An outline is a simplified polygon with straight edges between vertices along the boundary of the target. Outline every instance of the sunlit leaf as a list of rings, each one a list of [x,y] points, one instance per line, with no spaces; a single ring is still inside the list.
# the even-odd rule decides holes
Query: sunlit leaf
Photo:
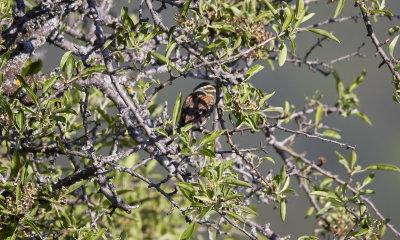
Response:
[[[389,164],[372,164],[374,165],[370,165],[365,169],[368,170],[376,170],[387,171],[391,171],[400,172],[400,168],[397,167],[397,166]]]
[[[172,120],[172,124],[174,127],[178,123],[180,115],[181,115],[182,101],[182,93],[180,93],[177,99],[176,100],[176,101],[173,112]]]
[[[394,57],[394,49],[397,43],[398,39],[400,35],[397,35],[391,42],[389,45],[388,50],[389,54],[393,59]]]
[[[279,66],[283,66],[286,60],[287,56],[287,49],[286,44],[282,42],[278,52],[278,64]]]
[[[345,3],[345,0],[339,0],[338,4],[335,11],[334,18],[335,18],[340,14]]]
[[[336,41],[336,42],[340,43],[339,39],[337,38],[329,32],[325,30],[321,29],[311,28],[312,29],[307,29],[308,31],[318,34],[322,36],[324,36]]]

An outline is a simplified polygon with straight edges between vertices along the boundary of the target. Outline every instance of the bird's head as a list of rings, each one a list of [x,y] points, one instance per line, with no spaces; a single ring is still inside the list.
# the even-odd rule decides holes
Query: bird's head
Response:
[[[204,82],[195,87],[193,91],[196,92],[203,92],[208,95],[214,95],[216,91],[215,86],[207,82]]]

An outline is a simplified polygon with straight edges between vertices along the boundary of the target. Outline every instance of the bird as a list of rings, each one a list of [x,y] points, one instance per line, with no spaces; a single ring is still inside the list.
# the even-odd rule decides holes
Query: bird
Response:
[[[192,122],[195,125],[191,128],[199,128],[205,124],[208,118],[211,114],[214,108],[215,101],[215,97],[214,97],[216,90],[215,86],[207,82],[203,82],[194,88],[193,92],[188,95],[185,100],[183,104],[181,109],[181,113],[179,123],[179,127],[182,127]]]

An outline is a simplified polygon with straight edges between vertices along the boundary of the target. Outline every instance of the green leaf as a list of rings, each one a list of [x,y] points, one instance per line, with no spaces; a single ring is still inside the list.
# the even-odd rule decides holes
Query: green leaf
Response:
[[[235,207],[241,209],[241,210],[250,214],[252,214],[256,216],[258,215],[258,213],[252,209],[246,206],[234,205]]]
[[[232,195],[228,195],[223,199],[226,201],[234,199],[239,199],[246,196],[247,195],[241,194],[230,194]],[[234,206],[237,207],[239,206]]]
[[[323,130],[325,131],[321,134],[325,137],[336,139],[341,139],[341,135],[335,131],[330,129],[326,129],[328,130]]]
[[[173,41],[169,43],[166,50],[165,57],[168,58],[169,58],[170,55],[177,45],[178,44],[174,41]]]
[[[167,58],[163,55],[159,53],[155,52],[151,52],[151,55],[157,59],[158,60],[166,64],[170,63],[169,62],[169,59]]]
[[[315,195],[323,197],[327,197],[329,194],[327,192],[323,191],[314,191],[310,192],[311,195]]]
[[[286,60],[287,56],[287,49],[286,44],[282,42],[278,52],[278,64],[279,66],[283,66]]]
[[[175,182],[174,184],[178,187],[182,189],[183,189],[187,190],[191,192],[195,192],[195,188],[192,185],[192,184],[184,182]]]
[[[369,14],[373,15],[376,14],[382,14],[390,16],[394,16],[393,15],[389,10],[383,10],[375,9],[370,11],[369,10]]]
[[[333,208],[335,208],[331,205],[328,205],[324,207],[317,212],[316,215],[317,218],[321,216]]]
[[[88,183],[88,181],[86,180],[82,180],[84,181],[77,182],[68,187],[66,191],[63,192],[64,197],[66,195],[67,195],[72,192],[84,185]]]
[[[101,229],[93,233],[90,233],[92,234],[88,236],[90,236],[89,239],[87,235],[86,238],[88,240],[98,240],[101,236],[104,239],[106,239],[106,236],[103,234],[108,230],[105,228],[101,228]]]
[[[0,85],[1,87],[4,80],[4,72],[1,72],[0,75]]]
[[[280,206],[280,214],[282,222],[286,221],[285,220],[286,214],[286,203],[284,198],[282,201],[281,199]]]
[[[319,105],[316,111],[315,118],[315,125],[317,126],[320,121],[322,117],[323,111],[323,106],[321,105]]]
[[[6,111],[9,119],[14,122],[14,115],[8,102],[7,101],[3,101],[1,97],[0,99],[0,103],[3,108],[5,108]]]
[[[11,167],[11,175],[12,177],[16,177],[18,173],[20,168],[21,168],[20,155],[18,150],[16,149],[13,154],[12,158]]]
[[[306,15],[305,15],[303,19],[302,18],[302,23],[305,22],[310,19],[316,14],[314,13],[310,13]]]
[[[275,164],[275,163],[274,159],[268,156],[266,157],[264,157],[260,159],[260,161],[264,161],[267,160],[272,163]]]
[[[391,171],[400,172],[400,168],[397,167],[397,166],[389,164],[372,164],[374,165],[370,165],[365,169],[368,170],[376,170],[387,171]]]
[[[212,203],[213,202],[209,197],[205,196],[195,196],[193,197],[204,202],[207,202]]]
[[[216,138],[223,134],[226,130],[223,130],[219,131],[214,131],[210,134],[205,134],[201,139],[199,145],[199,147],[203,146],[209,143],[210,142],[214,141]]]
[[[366,74],[366,69],[363,69],[362,74],[361,72],[360,76],[356,77],[352,82],[348,88],[348,92],[351,92],[357,88],[365,78]]]
[[[199,154],[205,156],[214,158],[215,157],[216,157],[215,153],[211,150],[207,148],[203,148],[199,150]]]
[[[361,189],[373,181],[375,175],[373,174],[369,174],[369,176],[363,180],[363,182],[360,187],[360,189]]]
[[[16,75],[17,79],[21,82],[22,86],[26,91],[31,98],[34,102],[36,106],[40,106],[39,105],[37,101],[37,98],[35,94],[28,84],[26,82],[22,76],[18,75]]]
[[[214,49],[220,45],[220,44],[224,42],[221,40],[218,41],[214,42],[210,44],[201,51],[200,55],[203,55],[208,52]]]
[[[292,8],[285,2],[282,2],[287,6],[284,9],[284,10],[286,17],[284,23],[282,25],[281,30],[282,32],[286,31],[286,30],[289,26],[293,20],[294,18],[294,13]]]
[[[302,236],[297,239],[299,240],[318,240],[318,238],[314,236]]]
[[[177,99],[176,100],[176,101],[173,112],[172,121],[172,125],[175,126],[178,122],[181,114],[182,102],[182,93],[180,93]]]
[[[190,4],[192,1],[193,0],[186,0],[186,1],[182,9],[181,14],[185,17],[187,16]]]
[[[105,49],[112,43],[113,39],[110,39],[106,41],[101,48],[101,50],[104,50]]]
[[[95,65],[97,66],[93,66],[85,69],[79,74],[83,77],[86,77],[92,74],[97,73],[101,74],[102,73],[106,72],[107,70],[105,65]]]
[[[301,18],[299,17],[303,14],[304,8],[304,1],[302,0],[297,0],[296,5],[296,18],[299,19]]]
[[[38,61],[32,62],[31,59],[28,59],[24,65],[21,74],[21,76],[30,76],[38,73],[42,67],[42,61],[39,59]]]
[[[21,191],[21,181],[19,181],[17,182],[16,193],[16,201],[20,201],[21,199],[21,194],[22,196]]]
[[[335,152],[339,159],[339,163],[344,166],[347,171],[347,172],[351,172],[351,171],[349,167],[347,159],[342,156],[339,152],[335,151]]]
[[[355,232],[353,236],[356,237],[358,237],[366,234],[367,232],[368,234],[369,229],[367,228],[362,229],[361,231],[357,232]]]
[[[322,36],[324,36],[336,41],[336,42],[340,43],[339,39],[337,38],[329,32],[325,30],[321,29],[311,28],[312,29],[307,29],[308,31],[318,34]]]
[[[278,20],[276,21],[280,22],[280,19],[278,11],[273,7],[271,3],[269,3],[269,0],[264,0],[264,2],[271,11],[273,13],[275,20]]]
[[[335,11],[334,18],[335,18],[339,15],[342,10],[343,7],[345,3],[345,0],[339,0],[338,4]]]
[[[75,69],[75,64],[76,62],[73,56],[71,54],[66,61],[66,62],[63,69],[62,69],[66,75],[67,79],[71,79],[72,76]]]
[[[282,185],[286,179],[286,170],[285,165],[282,165],[280,172],[279,179],[279,185]]]
[[[168,135],[167,131],[164,130],[164,129],[157,127],[156,130],[157,132],[166,137],[168,137]]]
[[[354,169],[354,167],[357,161],[357,155],[355,151],[352,151],[350,155],[349,162],[350,160],[350,168],[353,169]]]
[[[247,71],[245,79],[246,82],[249,79],[264,68],[262,65],[256,65],[252,67]]]
[[[40,230],[36,225],[35,223],[27,219],[25,219],[24,222],[25,224],[29,225],[32,229],[39,237],[39,238],[43,238],[43,237],[40,232]]]
[[[359,111],[358,109],[357,109],[353,111],[353,114],[357,115],[358,117],[369,125],[372,126],[372,123],[368,117],[369,116],[367,116]]]
[[[306,213],[305,218],[306,218],[310,217],[313,213],[315,209],[313,206],[309,208]]]
[[[292,47],[292,52],[295,53],[296,51],[296,47],[297,49],[295,39],[296,35],[294,34],[290,34],[289,37],[291,41]]]
[[[61,107],[63,108],[59,108],[53,111],[52,113],[55,114],[60,113],[64,113],[78,115],[78,113],[74,110],[70,108],[66,107]]]
[[[26,161],[22,171],[21,178],[21,182],[24,186],[27,182],[27,178],[28,172],[29,163],[30,162]]]
[[[203,219],[203,218],[212,208],[212,206],[210,206],[203,208],[203,209],[200,213],[198,217],[199,220]]]
[[[400,35],[397,35],[392,41],[389,46],[388,49],[389,55],[393,58],[394,58],[393,53],[394,55],[394,49],[398,40],[398,39]]]
[[[226,179],[228,180],[224,180],[223,183],[224,183],[232,185],[241,186],[249,188],[253,188],[251,187],[253,186],[248,183],[247,182],[236,179]]]
[[[23,110],[20,110],[16,115],[16,123],[19,129],[23,129],[25,126],[25,115]]]
[[[69,51],[65,53],[61,59],[60,64],[60,68],[63,69],[64,69],[65,63],[66,65],[67,60],[71,54],[73,52]]]
[[[191,129],[194,125],[194,123],[192,122],[188,124],[181,128],[181,132],[185,132]]]
[[[56,83],[58,78],[61,76],[57,75],[54,75],[56,76],[52,76],[50,79],[46,80],[44,84],[43,85],[42,91],[43,93],[47,92],[49,88],[50,88]]]
[[[234,212],[230,211],[224,211],[225,213],[231,217],[232,217],[237,220],[241,222],[245,222],[244,221],[240,215]]]
[[[58,135],[56,138],[58,145],[61,149],[64,154],[66,153],[66,151],[63,143],[62,142],[60,137]]]

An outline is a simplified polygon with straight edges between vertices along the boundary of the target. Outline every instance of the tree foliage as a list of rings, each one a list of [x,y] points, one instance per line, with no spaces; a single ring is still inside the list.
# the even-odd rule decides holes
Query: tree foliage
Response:
[[[329,0],[337,6],[331,11],[334,18],[315,23],[312,18],[320,13],[310,11],[310,3],[319,1],[219,0],[148,0],[124,2],[124,7],[113,6],[113,1],[33,0],[0,2],[1,26],[0,105],[0,239],[189,239],[207,235],[210,239],[240,236],[251,239],[287,239],[292,229],[278,233],[268,223],[286,220],[287,214],[288,197],[302,191],[310,204],[305,216],[316,222],[314,229],[305,230],[301,239],[381,239],[387,228],[396,236],[400,234],[368,197],[375,192],[369,188],[377,170],[400,171],[396,166],[381,163],[362,167],[357,160],[356,148],[341,141],[340,132],[333,126],[327,126],[325,120],[334,113],[346,117],[354,116],[371,125],[369,118],[359,110],[359,101],[355,91],[366,77],[365,69],[347,87],[335,67],[335,63],[362,55],[361,49],[330,61],[310,60],[310,54],[323,41],[342,42],[325,27],[329,24],[358,20],[364,22],[367,35],[375,46],[385,68],[393,75],[394,101],[399,102],[400,86],[399,63],[395,51],[399,26],[388,29],[391,38],[383,44],[375,33],[371,21],[388,16],[395,17],[385,6],[385,0]],[[268,101],[280,92],[264,92],[252,84],[252,76],[263,73],[265,66],[274,69],[285,64],[295,64],[334,78],[336,82],[337,101],[329,106],[319,94],[309,96],[303,109],[296,109],[289,99],[281,106],[273,106]],[[179,88],[176,79],[190,78],[215,84],[217,90],[215,109],[207,127],[195,132],[192,125],[177,128],[184,95],[180,94],[174,102],[166,103],[157,96],[168,88]],[[336,155],[346,174],[331,172],[325,168],[323,156],[316,161],[295,150],[299,135],[337,145]],[[35,51],[48,43],[64,51],[58,67],[47,72],[42,70],[43,62]],[[316,44],[303,56],[297,56],[296,49],[305,47],[296,43],[299,33],[315,38]],[[256,222],[256,216],[262,215],[261,204],[279,210],[281,219],[262,217],[263,222]],[[240,148],[240,134],[249,134],[254,139],[261,136],[262,142],[253,142],[254,148]],[[359,15],[342,18],[342,9],[356,5]],[[273,157],[269,150],[275,151],[279,159]]]

